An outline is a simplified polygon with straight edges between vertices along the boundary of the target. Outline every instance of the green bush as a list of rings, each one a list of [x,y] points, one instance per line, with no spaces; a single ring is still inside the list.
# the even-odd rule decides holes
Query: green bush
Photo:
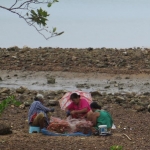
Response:
[[[118,145],[113,145],[115,146],[112,146],[111,145],[110,150],[123,150],[123,147]]]
[[[4,111],[7,106],[8,108],[8,104],[9,106],[10,104],[16,106],[20,106],[21,104],[22,103],[14,99],[16,98],[13,96],[8,96],[7,99],[3,100],[0,104],[0,115],[1,115],[3,111]]]

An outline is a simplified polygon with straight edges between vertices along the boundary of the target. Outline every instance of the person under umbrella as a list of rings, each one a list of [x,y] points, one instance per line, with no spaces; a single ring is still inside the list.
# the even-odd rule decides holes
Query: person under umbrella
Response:
[[[88,114],[91,110],[90,106],[87,100],[83,98],[79,97],[81,96],[76,93],[72,93],[70,97],[70,98],[72,101],[70,105],[66,107],[67,116],[71,115],[73,119],[74,118],[86,118]]]

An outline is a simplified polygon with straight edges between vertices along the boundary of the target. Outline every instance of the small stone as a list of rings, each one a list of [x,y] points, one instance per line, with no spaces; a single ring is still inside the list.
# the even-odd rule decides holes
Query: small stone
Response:
[[[110,88],[110,85],[106,86],[105,85],[105,89]]]
[[[54,77],[50,77],[47,79],[47,83],[50,84],[55,84],[55,78]]]
[[[90,47],[89,46],[88,51],[92,51],[93,49],[94,48]]]
[[[116,84],[118,82],[114,81],[110,81],[110,84]]]
[[[78,57],[72,56],[72,61],[74,61],[78,59],[76,58]]]
[[[14,108],[14,105],[11,105],[11,108]]]
[[[149,82],[145,82],[147,83],[144,83],[144,85],[149,85],[150,83]]]
[[[90,88],[90,86],[85,83],[83,84],[77,84],[76,87],[79,88]]]
[[[25,104],[22,104],[18,107],[21,109],[25,109]]]
[[[130,77],[125,77],[125,79],[130,79]]]
[[[130,105],[131,103],[131,105],[136,103],[135,100],[131,100],[129,103]]]

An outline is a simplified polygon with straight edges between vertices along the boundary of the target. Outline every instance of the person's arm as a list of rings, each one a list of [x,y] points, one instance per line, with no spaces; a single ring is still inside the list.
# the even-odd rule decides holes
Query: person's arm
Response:
[[[45,113],[53,111],[53,109],[50,109],[46,107],[39,102],[36,107],[38,107],[36,108],[45,112]]]
[[[71,111],[71,114],[78,114],[85,113],[89,110],[86,108],[82,108],[84,109]]]
[[[97,118],[100,116],[99,112],[95,112],[94,114],[93,112],[92,120],[93,126],[96,126],[97,122]]]

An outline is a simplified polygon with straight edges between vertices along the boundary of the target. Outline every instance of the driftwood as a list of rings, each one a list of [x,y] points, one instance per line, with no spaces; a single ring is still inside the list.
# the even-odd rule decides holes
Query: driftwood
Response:
[[[128,135],[124,134],[122,134],[128,138],[128,140],[132,141],[131,140],[131,139]]]

